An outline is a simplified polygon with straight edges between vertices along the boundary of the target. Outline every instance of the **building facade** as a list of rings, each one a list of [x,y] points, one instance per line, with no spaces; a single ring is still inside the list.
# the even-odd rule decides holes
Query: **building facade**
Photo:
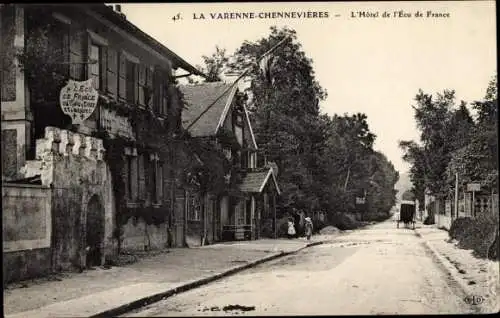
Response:
[[[236,83],[215,82],[192,85],[184,85],[180,87],[188,108],[183,111],[182,120],[183,126],[192,138],[203,140],[208,147],[223,153],[230,166],[225,172],[226,186],[217,189],[209,185],[204,192],[194,191],[190,194],[195,197],[194,202],[202,202],[202,204],[188,204],[188,236],[193,245],[204,242],[203,235],[209,242],[229,240],[255,239],[263,236],[274,237],[276,226],[276,200],[280,192],[274,170],[268,166],[259,165],[257,155],[258,148],[252,128],[248,112],[245,106],[245,95],[240,92]]]
[[[119,249],[144,249],[185,245],[184,215],[174,215],[176,189],[182,186],[177,183],[172,165],[176,145],[169,140],[181,129],[182,102],[177,90],[174,69],[183,69],[189,74],[204,75],[187,62],[130,23],[118,9],[101,4],[85,5],[5,5],[1,6],[2,24],[2,93],[1,97],[2,127],[2,195],[9,209],[4,204],[4,272],[10,275],[7,279],[19,279],[67,268],[101,265]],[[71,90],[75,99],[65,102],[61,91]]]

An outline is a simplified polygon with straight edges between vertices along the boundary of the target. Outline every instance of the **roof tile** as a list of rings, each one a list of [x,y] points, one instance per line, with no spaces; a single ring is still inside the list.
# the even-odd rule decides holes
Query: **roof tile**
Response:
[[[215,82],[192,85],[180,85],[181,92],[184,94],[184,99],[187,104],[182,113],[182,124],[185,129],[210,105],[214,102],[216,103],[189,129],[189,131],[194,138],[195,137],[214,136],[216,133],[216,129],[221,118],[226,104],[231,93],[231,89],[232,84],[228,84],[223,82]],[[227,91],[220,99],[216,100],[226,89]]]

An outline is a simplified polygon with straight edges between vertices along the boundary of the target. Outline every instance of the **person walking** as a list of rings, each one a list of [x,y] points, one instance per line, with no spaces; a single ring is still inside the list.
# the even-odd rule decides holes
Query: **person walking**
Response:
[[[312,236],[313,230],[313,224],[311,218],[308,216],[306,216],[305,219],[305,233],[308,241],[309,240],[310,240]]]

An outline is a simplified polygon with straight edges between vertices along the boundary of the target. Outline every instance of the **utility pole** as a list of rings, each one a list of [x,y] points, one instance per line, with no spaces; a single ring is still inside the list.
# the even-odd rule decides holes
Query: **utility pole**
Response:
[[[456,172],[455,177],[456,177],[455,184],[455,205],[454,210],[455,218],[458,218],[458,197],[459,193],[458,190],[459,180],[459,176],[458,172]],[[453,216],[451,218],[453,221]]]

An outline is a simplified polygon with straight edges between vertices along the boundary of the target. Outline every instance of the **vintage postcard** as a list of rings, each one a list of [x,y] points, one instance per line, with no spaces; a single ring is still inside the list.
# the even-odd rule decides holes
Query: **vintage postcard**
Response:
[[[496,8],[495,1],[428,1],[352,2],[160,3],[1,4],[1,30],[2,196],[4,316],[9,317],[128,316],[132,317],[250,315],[350,315],[479,314],[499,312],[498,130]]]

